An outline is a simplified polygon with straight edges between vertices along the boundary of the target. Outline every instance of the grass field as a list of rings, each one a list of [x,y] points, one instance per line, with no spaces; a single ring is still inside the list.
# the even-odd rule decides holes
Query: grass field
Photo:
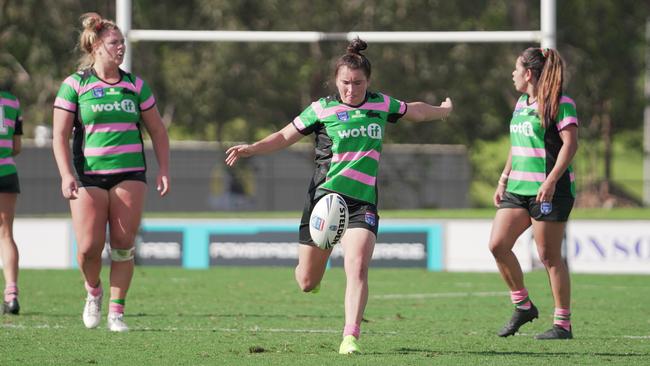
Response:
[[[362,330],[363,356],[342,356],[337,354],[343,322],[342,296],[345,282],[342,270],[336,267],[328,271],[319,294],[302,294],[295,285],[291,268],[218,268],[202,271],[171,268],[137,267],[127,304],[126,319],[132,330],[126,334],[113,334],[106,331],[104,319],[99,329],[86,330],[81,320],[84,292],[80,274],[74,270],[22,270],[21,275],[21,315],[0,317],[0,365],[387,365],[650,365],[649,276],[595,275],[573,274],[573,319],[575,339],[570,341],[535,341],[532,336],[550,327],[553,308],[545,272],[534,272],[527,275],[527,284],[532,298],[540,309],[540,319],[523,327],[520,335],[503,340],[494,334],[510,316],[511,309],[506,289],[497,274],[437,273],[407,269],[370,269],[371,293]],[[102,273],[107,284],[106,267]]]

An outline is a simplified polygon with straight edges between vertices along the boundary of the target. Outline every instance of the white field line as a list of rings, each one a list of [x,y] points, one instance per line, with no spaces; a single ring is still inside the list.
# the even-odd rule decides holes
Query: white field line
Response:
[[[250,328],[214,328],[208,327],[204,328],[184,327],[167,327],[163,328],[135,327],[129,329],[136,332],[140,331],[144,332],[149,331],[186,332],[212,332],[237,333],[248,333],[252,332],[271,333],[294,333],[317,334],[337,334],[341,332],[339,329],[307,329],[263,328],[257,326]],[[77,328],[81,329],[81,326],[65,326],[57,324],[53,325],[43,324],[28,325],[20,324],[0,324],[0,329],[68,329]],[[623,335],[619,336],[611,336],[605,338],[620,339],[650,339],[650,335]],[[392,331],[372,331],[366,330],[363,334],[374,335],[397,335],[401,333]],[[534,333],[518,333],[514,336],[525,337],[534,336]],[[484,338],[484,333],[473,332],[465,335],[477,335]]]
[[[377,299],[389,300],[392,299],[398,300],[405,299],[417,299],[440,298],[470,297],[480,297],[503,296],[508,296],[510,292],[502,291],[496,292],[460,292],[438,293],[430,293],[408,294],[394,294],[374,295],[370,298]]]
[[[277,328],[264,328],[257,326],[249,328],[219,328],[207,327],[203,328],[187,327],[166,327],[162,328],[144,327],[131,327],[130,331],[152,331],[181,332],[210,332],[239,333],[249,333],[253,332],[268,333],[319,333],[336,334],[341,333],[341,329],[299,329]],[[17,324],[0,324],[0,329],[65,329],[82,328],[79,326],[69,326],[60,325],[38,324],[31,325]],[[363,333],[370,334],[395,335],[399,332],[389,331],[366,331]]]

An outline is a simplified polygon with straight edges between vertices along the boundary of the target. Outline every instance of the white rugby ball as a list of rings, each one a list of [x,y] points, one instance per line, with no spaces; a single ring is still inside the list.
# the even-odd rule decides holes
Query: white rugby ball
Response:
[[[314,207],[311,213],[309,223],[310,232],[312,239],[317,246],[322,249],[329,249],[339,242],[346,230],[348,225],[349,215],[347,205],[344,199],[339,195],[335,193],[329,193],[321,198]]]

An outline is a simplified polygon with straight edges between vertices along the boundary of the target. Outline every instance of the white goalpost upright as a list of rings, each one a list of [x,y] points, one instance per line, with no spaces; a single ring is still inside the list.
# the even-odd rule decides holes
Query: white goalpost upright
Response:
[[[124,34],[127,50],[132,42],[147,41],[215,42],[299,42],[308,43],[324,41],[335,41],[350,40],[357,36],[369,42],[378,43],[394,43],[398,42],[425,43],[439,43],[480,42],[484,43],[533,42],[540,43],[541,47],[555,48],[556,42],[556,0],[540,0],[540,30],[520,31],[452,31],[438,32],[434,31],[412,32],[364,32],[334,33],[307,31],[237,31],[201,30],[154,30],[132,29],[132,0],[116,0],[116,23]],[[130,71],[131,67],[131,53],[127,51],[122,66],[125,70]]]

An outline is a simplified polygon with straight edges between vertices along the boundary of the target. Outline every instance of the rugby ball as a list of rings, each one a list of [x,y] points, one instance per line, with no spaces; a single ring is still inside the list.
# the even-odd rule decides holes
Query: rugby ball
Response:
[[[321,198],[315,205],[311,213],[310,218],[309,225],[311,237],[315,244],[322,249],[330,249],[341,240],[348,226],[349,215],[347,205],[344,199],[339,195],[335,193],[329,193]]]

